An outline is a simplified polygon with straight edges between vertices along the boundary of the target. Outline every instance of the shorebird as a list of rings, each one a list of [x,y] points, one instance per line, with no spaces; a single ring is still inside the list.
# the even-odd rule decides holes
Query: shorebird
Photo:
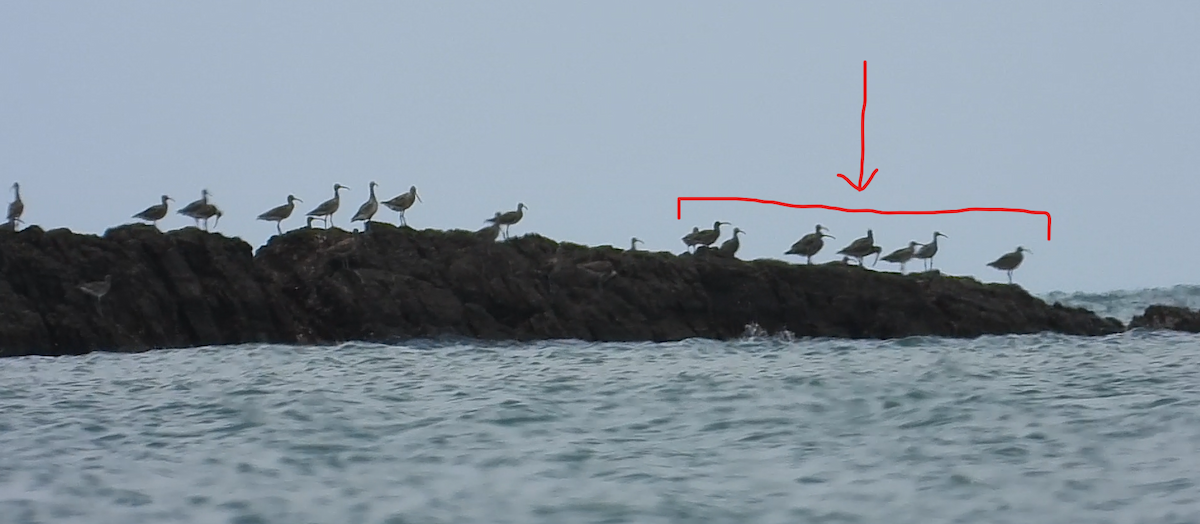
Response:
[[[157,221],[163,219],[166,215],[168,211],[168,206],[167,202],[174,200],[166,195],[162,195],[160,204],[151,206],[131,217],[147,221],[151,221],[153,225],[157,226]]]
[[[196,216],[196,212],[202,207],[208,204],[208,199],[212,194],[206,189],[202,189],[202,195],[201,199],[192,202],[177,210],[177,214],[179,214],[193,218],[195,222],[196,227],[200,227],[200,220]]]
[[[899,263],[901,272],[903,275],[905,268],[905,264],[915,256],[915,247],[922,244],[911,240],[907,247],[896,250],[882,258],[883,261],[894,263]]]
[[[205,204],[193,212],[192,217],[198,220],[203,220],[204,224],[204,230],[209,231],[208,222],[209,218],[215,218],[213,226],[215,228],[219,223],[219,219],[223,216],[223,212],[213,204]]]
[[[702,245],[707,247],[720,238],[720,225],[733,225],[727,222],[715,221],[713,229],[702,230],[694,234],[694,240],[697,245]]]
[[[177,211],[178,213],[194,219],[195,227],[201,228],[201,220],[203,220],[210,216],[209,211],[210,204],[201,204],[189,210],[182,209]],[[207,223],[205,219],[205,223],[203,229],[207,230]]]
[[[576,264],[576,267],[592,277],[597,279],[597,289],[600,290],[604,282],[618,275],[614,266],[611,262],[604,260]]]
[[[16,223],[22,223],[23,221],[19,219],[12,219],[14,220],[9,220],[0,224],[0,231],[16,231],[17,228]]]
[[[738,237],[739,234],[744,234],[745,232],[735,227],[733,231],[733,238],[726,240],[717,250],[718,255],[733,258],[740,246],[740,241]]]
[[[22,200],[21,200],[19,183],[14,182],[12,186],[14,193],[14,200],[9,204],[7,215],[7,219],[10,223],[19,219],[23,213],[25,207]]]
[[[338,209],[340,205],[340,197],[339,190],[344,189],[350,190],[348,187],[335,183],[333,187],[334,193],[334,197],[320,204],[306,215],[311,216],[324,218],[326,223],[326,227],[332,227],[332,216]]]
[[[698,227],[693,227],[692,232],[687,234],[682,237],[682,241],[684,242],[687,247],[689,252],[691,252],[692,248],[697,244],[696,239],[696,235],[698,235],[700,231]]]
[[[516,211],[511,211],[500,214],[490,220],[504,227],[504,236],[507,240],[509,226],[518,223],[523,217],[523,210],[529,208],[525,204],[519,203]]]
[[[874,245],[873,235],[873,231],[869,229],[866,236],[855,240],[849,245],[838,252],[838,254],[842,254],[856,259],[861,267],[863,264],[863,258],[872,254],[877,254],[881,252],[881,248]],[[879,262],[877,255],[875,263]]]
[[[631,245],[629,251],[638,251],[637,246],[638,243],[644,243],[643,241],[635,237],[634,236],[631,240]]]
[[[494,242],[500,234],[500,224],[495,222],[478,230],[474,233],[477,237],[488,242]]]
[[[823,237],[836,238],[822,231],[829,231],[823,226],[817,223],[814,233],[807,234],[791,246],[791,248],[784,253],[807,257],[807,263],[811,265],[811,258],[824,247]]]
[[[933,240],[929,243],[924,245],[914,254],[914,258],[921,259],[928,261],[927,265],[929,270],[933,269],[932,259],[938,250],[937,240],[939,236],[949,238],[940,232],[935,231],[933,235]]]
[[[877,245],[871,247],[869,251],[867,252],[866,256],[873,254],[875,255],[875,259],[872,265],[874,267],[879,260],[879,256],[882,252],[882,248]],[[861,267],[861,260],[860,265]]]
[[[1020,246],[1015,250],[1000,257],[996,260],[986,265],[1001,270],[1006,271],[1008,278],[1009,284],[1012,284],[1012,273],[1023,261],[1023,252],[1032,252]]]
[[[304,202],[293,195],[289,194],[287,198],[287,203],[271,209],[259,215],[256,220],[271,221],[276,222],[278,234],[282,235],[281,225],[281,221],[290,217],[295,207],[295,202]],[[311,229],[311,223],[312,217],[309,217],[309,226]]]
[[[101,299],[110,291],[112,282],[112,277],[109,273],[103,281],[90,282],[79,285],[78,288],[85,293],[96,298],[97,310],[101,310]]]
[[[369,185],[369,197],[368,201],[361,205],[356,214],[352,217],[351,221],[364,221],[364,230],[365,228],[365,223],[369,221],[378,210],[379,204],[376,198],[374,190],[378,183],[372,181]]]
[[[399,224],[406,227],[405,211],[411,207],[417,201],[422,201],[417,193],[417,189],[415,185],[410,187],[409,191],[382,203],[390,209],[399,213]]]

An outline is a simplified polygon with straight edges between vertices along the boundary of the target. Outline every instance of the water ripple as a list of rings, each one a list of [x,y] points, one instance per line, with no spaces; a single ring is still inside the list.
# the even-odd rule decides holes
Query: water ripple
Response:
[[[660,344],[414,342],[406,345],[352,344],[325,347],[237,346],[56,358],[32,357],[0,360],[0,522],[72,522],[402,523],[413,522],[1180,522],[1200,520],[1200,475],[1195,452],[1200,446],[1200,336],[1135,331],[1097,339],[1044,335],[957,340],[920,337],[889,341],[758,338],[727,343],[699,340]]]

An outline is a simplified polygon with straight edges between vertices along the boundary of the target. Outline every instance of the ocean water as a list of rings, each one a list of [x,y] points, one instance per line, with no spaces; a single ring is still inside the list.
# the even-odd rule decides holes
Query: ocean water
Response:
[[[729,342],[694,340],[665,344],[597,344],[569,341],[526,344],[416,343],[401,345],[346,344],[334,347],[232,346],[57,358],[27,357],[0,360],[0,523],[726,523],[1031,523],[1200,523],[1200,336],[1177,333],[1135,331],[1106,337],[1002,336],[965,340],[931,338],[873,341],[755,337]]]
[[[1059,302],[1066,306],[1083,307],[1093,311],[1104,317],[1114,317],[1127,324],[1135,315],[1141,315],[1149,305],[1167,305],[1185,307],[1193,309],[1200,309],[1200,286],[1190,285],[1179,285],[1168,288],[1160,288],[1136,290],[1119,290],[1101,293],[1071,293],[1058,291],[1037,295],[1049,303]]]

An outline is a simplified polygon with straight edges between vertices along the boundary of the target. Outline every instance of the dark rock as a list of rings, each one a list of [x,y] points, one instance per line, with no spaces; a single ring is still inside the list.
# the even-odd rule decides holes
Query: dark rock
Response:
[[[1200,312],[1183,307],[1160,305],[1153,305],[1146,308],[1143,315],[1135,316],[1130,323],[1129,328],[1161,329],[1183,331],[1196,333],[1200,332]]]
[[[924,335],[959,337],[1048,331],[1080,335],[1100,335],[1124,330],[1119,320],[1103,319],[1084,309],[1048,305],[1018,287],[942,275],[936,271],[909,275],[871,271],[841,264],[796,265],[774,260],[740,261],[704,249],[693,255],[591,248],[529,235],[504,242],[484,242],[470,231],[422,231],[371,222],[363,233],[303,228],[273,238],[254,255],[246,242],[190,228],[163,233],[148,225],[127,225],[108,230],[103,237],[31,227],[16,233],[0,232],[0,355],[85,353],[93,350],[138,351],[152,348],[245,343],[325,343],[447,337],[520,340],[571,338],[598,341],[665,341],[696,337],[727,339],[740,337],[752,323],[773,334],[786,330],[797,336],[884,338]],[[112,290],[99,302],[78,290],[79,285],[113,274]],[[579,264],[607,260],[619,274],[596,272],[606,264]]]

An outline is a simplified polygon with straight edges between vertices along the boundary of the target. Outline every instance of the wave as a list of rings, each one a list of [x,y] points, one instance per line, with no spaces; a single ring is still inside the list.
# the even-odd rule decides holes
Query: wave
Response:
[[[1158,304],[1200,309],[1200,285],[1177,285],[1172,287],[1131,290],[1117,290],[1100,293],[1066,292],[1058,291],[1037,295],[1048,303],[1058,302],[1065,306],[1083,307],[1105,317],[1113,317],[1127,323],[1135,316],[1143,313],[1147,306]]]

